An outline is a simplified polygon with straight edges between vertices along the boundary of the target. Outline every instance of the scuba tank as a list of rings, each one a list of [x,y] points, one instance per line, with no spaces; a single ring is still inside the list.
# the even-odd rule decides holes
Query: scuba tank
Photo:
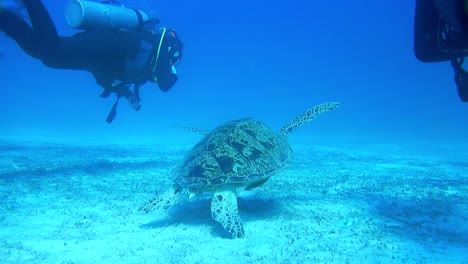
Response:
[[[74,28],[86,30],[86,29],[99,28],[109,28],[127,30],[139,30],[143,28],[144,24],[152,20],[146,13],[140,10],[129,8],[122,6],[96,2],[81,0],[71,0],[67,6],[65,12],[65,17],[68,25]],[[114,1],[106,1],[110,3]]]
[[[117,98],[106,120],[110,124],[116,116],[119,99],[124,96],[136,111],[140,110],[140,103],[139,90],[140,86],[148,81],[157,82],[160,89],[165,92],[169,90],[178,79],[177,73],[174,66],[180,61],[182,54],[182,44],[173,30],[162,28],[155,30],[155,25],[159,24],[159,19],[151,17],[140,10],[126,7],[115,1],[96,2],[83,0],[70,0],[65,11],[65,17],[68,25],[74,28],[83,30],[104,29],[117,30],[119,34],[129,35],[139,40],[139,50],[133,55],[127,58],[122,72],[111,80],[97,80],[104,90],[100,97],[107,97],[114,92]],[[133,92],[129,89],[133,85]]]

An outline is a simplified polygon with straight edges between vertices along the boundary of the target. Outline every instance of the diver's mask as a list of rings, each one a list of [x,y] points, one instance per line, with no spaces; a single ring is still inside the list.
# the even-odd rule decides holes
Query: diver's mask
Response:
[[[157,82],[159,87],[163,91],[169,91],[178,79],[177,72],[175,66],[180,63],[182,56],[182,51],[183,45],[173,29],[167,30],[166,28],[162,28],[162,32],[157,49],[157,52],[151,62],[152,76],[152,82]]]
[[[181,42],[173,29],[171,29],[166,32],[164,37],[168,44],[168,49],[169,57],[171,65],[175,66],[176,65],[180,63],[182,56],[182,51],[183,45]]]

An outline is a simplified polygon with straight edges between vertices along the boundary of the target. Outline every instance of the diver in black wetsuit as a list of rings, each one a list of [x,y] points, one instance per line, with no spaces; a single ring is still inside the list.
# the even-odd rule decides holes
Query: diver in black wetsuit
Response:
[[[459,96],[462,102],[468,102],[468,72],[463,68],[464,58],[468,56],[468,0],[416,0],[416,7],[414,23],[414,51],[417,58],[423,62],[437,62],[450,61],[455,73],[455,81]]]
[[[109,123],[114,119],[119,98],[125,97],[136,111],[140,109],[139,86],[147,81],[157,82],[159,89],[165,92],[171,89],[178,79],[174,66],[179,63],[182,55],[182,44],[174,31],[163,28],[155,32],[146,27],[141,20],[141,14],[137,14],[141,23],[139,30],[131,32],[126,30],[103,28],[96,28],[87,30],[68,37],[59,36],[53,23],[46,9],[40,0],[23,0],[24,5],[28,12],[32,27],[16,14],[0,7],[0,30],[16,41],[21,48],[29,55],[40,60],[48,67],[60,69],[86,70],[92,73],[98,84],[104,88],[101,97],[107,97],[112,93],[117,94],[117,100],[107,119]]]

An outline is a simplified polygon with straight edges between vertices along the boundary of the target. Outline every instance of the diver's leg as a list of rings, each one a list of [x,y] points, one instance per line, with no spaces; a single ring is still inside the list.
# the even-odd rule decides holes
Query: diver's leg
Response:
[[[41,0],[23,0],[23,3],[28,12],[29,16],[33,29],[35,40],[37,45],[41,51],[43,57],[48,57],[53,56],[53,53],[57,51],[59,43],[59,37],[55,26],[47,10],[43,4]]]
[[[431,0],[416,0],[416,4],[414,22],[414,52],[416,57],[423,62],[434,62],[447,61],[451,58],[450,54],[444,53],[440,51],[437,43],[439,20],[439,15],[433,1]]]
[[[35,33],[40,36],[40,38],[45,40],[58,42],[58,34],[55,26],[47,10],[43,4],[41,0],[23,0],[24,5],[28,11],[29,17]]]
[[[0,13],[0,31],[2,31],[17,42],[20,47],[29,55],[33,57],[37,57],[40,53],[37,51],[37,47],[35,45],[35,39],[34,34],[32,29],[23,19],[19,17],[15,14],[7,10],[2,10]]]
[[[15,40],[22,49],[29,55],[35,58],[43,59],[44,58],[51,58],[58,49],[59,39],[55,27],[46,9],[40,0],[24,0],[24,4],[28,11],[32,26],[32,29],[22,18],[7,10],[0,10],[0,30],[2,31]]]

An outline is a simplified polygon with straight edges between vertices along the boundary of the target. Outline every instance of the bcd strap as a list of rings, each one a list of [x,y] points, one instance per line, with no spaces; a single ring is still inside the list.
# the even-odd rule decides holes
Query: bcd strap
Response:
[[[468,102],[468,73],[462,66],[464,62],[464,57],[460,57],[462,58],[455,58],[451,60],[451,64],[454,69],[455,76],[454,77],[460,99],[464,102]]]
[[[142,16],[140,12],[140,11],[134,8],[132,8],[136,14],[139,22],[138,29],[138,31],[143,31],[144,29],[144,21]]]

